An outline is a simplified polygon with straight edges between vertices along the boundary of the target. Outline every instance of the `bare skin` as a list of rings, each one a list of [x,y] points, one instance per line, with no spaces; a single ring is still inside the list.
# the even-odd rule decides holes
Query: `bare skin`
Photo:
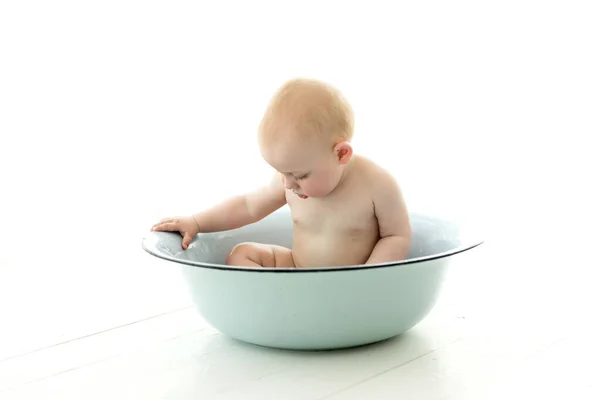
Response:
[[[407,209],[397,182],[386,170],[364,157],[355,155],[349,140],[331,138],[311,131],[312,124],[303,124],[309,116],[327,110],[332,99],[330,93],[313,84],[298,84],[289,103],[279,103],[281,117],[266,123],[258,136],[262,157],[276,172],[269,183],[252,192],[231,198],[196,215],[163,219],[151,228],[155,231],[178,231],[183,236],[182,247],[187,249],[193,238],[199,232],[223,231],[238,228],[258,221],[285,205],[289,205],[294,224],[292,248],[254,243],[241,243],[233,248],[227,258],[227,265],[238,266],[278,268],[304,268],[385,263],[406,259],[411,243],[411,230]],[[312,110],[312,114],[302,114],[303,109]],[[339,110],[339,102],[330,109]]]
[[[258,221],[286,204],[290,207],[294,225],[292,249],[255,243],[243,243],[233,248],[227,259],[227,265],[259,267],[294,268],[372,264],[405,259],[410,246],[411,236],[407,212],[399,187],[391,175],[371,161],[355,154],[346,164],[341,164],[339,181],[324,197],[305,197],[305,193],[324,187],[320,185],[328,176],[307,177],[299,180],[292,174],[277,172],[268,185],[246,195],[233,198],[194,216],[163,220],[152,228],[157,231],[180,231],[184,237],[182,245],[186,249],[197,232],[211,232],[232,229]],[[301,166],[314,159],[317,166],[322,160],[308,156],[296,148],[279,160],[286,160],[286,164],[293,164],[299,157]],[[310,181],[320,178],[319,183]]]

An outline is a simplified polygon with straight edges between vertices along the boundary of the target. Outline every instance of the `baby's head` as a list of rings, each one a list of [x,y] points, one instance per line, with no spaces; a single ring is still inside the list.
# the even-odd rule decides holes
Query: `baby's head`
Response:
[[[353,136],[354,120],[352,109],[340,92],[325,83],[308,79],[294,79],[284,84],[274,95],[265,113],[259,129],[259,144],[263,158],[285,178],[285,187],[303,197],[323,197],[335,189],[343,175],[344,169],[351,159],[353,152],[350,142]]]

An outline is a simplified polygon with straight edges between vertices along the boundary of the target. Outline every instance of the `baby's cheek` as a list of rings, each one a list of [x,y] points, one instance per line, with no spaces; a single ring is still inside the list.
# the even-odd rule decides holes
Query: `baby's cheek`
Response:
[[[315,194],[315,189],[313,184],[303,182],[299,184],[299,185],[302,192],[303,193],[309,196],[314,196]]]
[[[327,182],[314,182],[310,184],[306,184],[302,189],[304,193],[310,197],[319,197],[325,195],[328,191],[328,187]]]

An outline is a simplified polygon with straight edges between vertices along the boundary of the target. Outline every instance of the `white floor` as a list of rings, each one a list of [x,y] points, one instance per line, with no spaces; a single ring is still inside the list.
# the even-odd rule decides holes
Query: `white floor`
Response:
[[[487,10],[477,3],[421,3],[393,11],[392,2],[342,3],[290,9],[281,2],[157,4],[121,0],[86,6],[61,2],[5,2],[0,5],[0,185],[0,399],[395,399],[600,398],[598,292],[598,146],[592,143],[600,130],[600,91],[597,12],[590,3],[505,2]],[[398,338],[363,348],[331,352],[292,352],[263,348],[231,340],[213,329],[194,310],[175,267],[141,251],[141,235],[158,217],[194,211],[261,182],[268,171],[260,161],[253,133],[266,99],[282,80],[300,73],[332,81],[347,92],[357,111],[356,150],[375,158],[397,174],[411,208],[473,216],[486,226],[486,244],[455,258],[437,306],[422,323]]]

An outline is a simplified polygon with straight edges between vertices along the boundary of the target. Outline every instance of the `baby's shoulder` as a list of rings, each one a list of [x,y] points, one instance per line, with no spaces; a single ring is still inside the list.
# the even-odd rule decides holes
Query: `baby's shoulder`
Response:
[[[397,184],[396,179],[390,171],[374,161],[364,156],[356,156],[356,166],[362,180],[366,182],[371,182],[374,188],[383,184],[385,185],[391,183]]]
[[[378,204],[380,209],[384,209],[390,205],[401,205],[403,202],[403,195],[398,180],[390,170],[385,168],[381,165],[365,157],[359,157],[357,166],[362,176],[361,180],[363,188],[367,188],[368,194],[371,198],[374,204]]]

